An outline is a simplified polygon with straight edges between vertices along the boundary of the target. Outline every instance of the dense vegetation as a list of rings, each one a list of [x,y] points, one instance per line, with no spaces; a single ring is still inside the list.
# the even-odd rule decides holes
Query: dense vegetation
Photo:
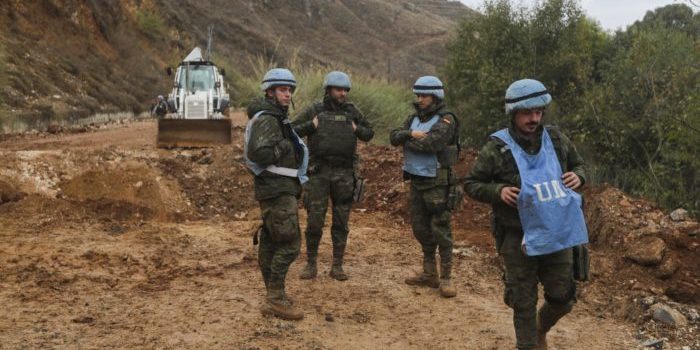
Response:
[[[700,30],[700,16],[685,4],[674,4],[648,12],[642,20],[613,34],[604,31],[584,14],[577,0],[550,0],[541,2],[532,8],[517,7],[509,0],[488,0],[484,6],[484,16],[463,22],[449,46],[448,62],[443,72],[448,90],[448,99],[463,119],[465,142],[471,146],[480,148],[489,133],[509,123],[509,118],[504,115],[503,98],[505,90],[512,81],[527,77],[541,80],[548,87],[555,101],[547,113],[547,122],[561,124],[579,146],[589,162],[593,181],[606,181],[636,195],[644,195],[671,209],[683,207],[698,215],[700,211]]]

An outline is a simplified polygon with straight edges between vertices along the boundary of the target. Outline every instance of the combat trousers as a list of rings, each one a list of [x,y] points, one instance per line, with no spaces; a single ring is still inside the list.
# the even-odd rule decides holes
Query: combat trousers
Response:
[[[503,259],[505,266],[505,285],[504,302],[514,310],[513,320],[516,336],[516,348],[521,349],[533,349],[537,344],[537,319],[538,283],[543,284],[545,301],[539,312],[541,331],[547,332],[562,317],[570,312],[575,302],[575,282],[573,278],[573,260],[571,247],[551,254],[536,256],[526,256],[521,249],[521,245],[523,234],[521,230],[512,229],[503,231],[502,241],[499,252]]]
[[[410,210],[412,230],[415,237],[421,245],[425,260],[435,262],[435,251],[439,250],[441,271],[443,272],[441,278],[450,278],[450,273],[452,265],[452,257],[453,241],[451,231],[451,212],[447,207],[447,200],[448,186],[436,186],[426,189],[419,189],[412,185],[410,196]]]
[[[260,239],[258,258],[259,266],[266,286],[268,299],[275,300],[285,299],[285,279],[290,266],[299,254],[301,241],[298,217],[297,198],[292,195],[283,195],[274,198],[259,201],[263,220],[263,228]]]
[[[316,261],[317,255],[328,208],[329,198],[332,205],[332,215],[331,236],[333,247],[333,258],[342,260],[347,242],[349,230],[348,223],[353,200],[354,182],[354,167],[333,166],[326,164],[319,164],[315,172],[309,175],[310,179],[305,186],[304,201],[308,216],[307,226],[305,234],[308,261]]]

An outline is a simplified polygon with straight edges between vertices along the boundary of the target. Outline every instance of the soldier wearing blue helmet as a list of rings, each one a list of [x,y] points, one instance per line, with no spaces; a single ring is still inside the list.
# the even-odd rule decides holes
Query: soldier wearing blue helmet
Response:
[[[505,110],[511,121],[510,127],[494,133],[480,152],[476,162],[466,180],[465,189],[469,196],[492,205],[494,217],[493,228],[497,250],[502,257],[505,267],[505,303],[513,309],[517,349],[547,349],[546,334],[560,318],[570,312],[575,302],[575,284],[573,270],[573,248],[587,243],[587,233],[581,207],[581,196],[574,191],[585,183],[584,162],[571,141],[556,127],[543,125],[544,112],[553,99],[542,83],[532,79],[522,79],[511,84],[505,94]],[[543,284],[545,301],[542,307],[537,311],[538,283]]]
[[[410,212],[413,233],[420,244],[423,255],[423,271],[417,275],[406,279],[405,283],[410,285],[425,286],[439,289],[441,295],[447,298],[456,296],[456,290],[451,283],[452,255],[451,212],[461,200],[461,188],[457,185],[452,169],[458,158],[459,146],[459,132],[458,121],[454,115],[448,111],[444,103],[444,90],[442,82],[435,76],[425,76],[418,79],[413,86],[413,91],[416,96],[415,112],[408,117],[402,126],[392,131],[390,135],[390,141],[393,146],[402,146],[404,151],[404,179],[411,181]],[[440,271],[438,276],[436,256],[436,249],[440,256]]]
[[[299,254],[301,240],[298,218],[297,201],[301,194],[302,184],[307,181],[306,168],[308,161],[308,152],[304,143],[294,131],[288,118],[288,107],[297,84],[293,74],[287,69],[278,68],[268,71],[260,85],[264,96],[253,101],[248,107],[249,122],[246,129],[244,154],[247,165],[254,177],[255,198],[259,201],[263,223],[260,236],[258,260],[267,293],[266,301],[260,311],[265,315],[272,315],[283,319],[298,320],[303,318],[303,313],[295,307],[285,291],[285,280],[289,267]]]
[[[347,101],[347,96],[352,87],[350,78],[345,72],[334,71],[327,74],[323,82],[324,98],[305,109],[294,121],[295,130],[300,136],[308,138],[310,151],[309,182],[305,185],[304,204],[308,214],[308,222],[305,234],[307,255],[307,264],[300,277],[305,280],[315,278],[317,274],[317,260],[318,250],[330,198],[332,205],[332,218],[331,235],[333,247],[333,259],[330,276],[339,281],[347,280],[348,276],[343,269],[343,264],[349,229],[348,223],[354,195],[362,185],[361,180],[355,175],[358,156],[356,151],[358,139],[367,143],[373,138],[374,132],[370,123],[358,109],[351,102]]]

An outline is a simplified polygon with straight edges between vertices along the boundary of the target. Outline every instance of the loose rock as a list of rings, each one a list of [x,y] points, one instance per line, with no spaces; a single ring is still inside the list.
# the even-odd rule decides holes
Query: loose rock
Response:
[[[696,309],[689,309],[687,312],[688,320],[693,321],[693,322],[699,320],[700,320],[700,315]]]
[[[651,307],[652,317],[655,320],[671,326],[678,327],[687,325],[687,320],[683,314],[669,306],[661,303],[657,303]]]
[[[645,348],[649,347],[657,349],[662,349],[664,344],[664,339],[651,339],[646,341],[641,344],[642,347]]]
[[[670,216],[671,220],[678,222],[679,221],[687,221],[689,218],[689,214],[687,210],[680,208],[679,208],[670,213]]]
[[[59,125],[55,124],[50,124],[47,128],[47,132],[51,134],[57,134],[62,131],[63,128]]]
[[[677,257],[673,256],[666,256],[666,257],[658,268],[655,274],[656,277],[662,279],[667,279],[673,276],[674,273],[678,270],[679,266],[679,262]]]
[[[640,303],[646,307],[650,307],[655,304],[656,300],[657,299],[653,296],[649,296],[640,300]]]
[[[666,243],[661,238],[655,237],[647,237],[642,239],[638,242],[633,244],[629,251],[625,256],[627,258],[643,266],[654,266],[660,264],[664,256],[666,249]]]

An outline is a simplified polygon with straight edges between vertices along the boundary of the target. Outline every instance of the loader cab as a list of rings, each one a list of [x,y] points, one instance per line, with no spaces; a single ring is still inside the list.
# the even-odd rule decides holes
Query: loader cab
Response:
[[[229,96],[225,91],[223,75],[212,62],[204,60],[184,61],[179,65],[175,74],[173,90],[170,96],[168,103],[180,118],[195,119],[222,118],[222,114],[227,114],[229,104]]]
[[[216,77],[214,65],[198,64],[181,65],[179,71],[178,87],[183,88],[190,92],[203,91],[208,91],[216,87]]]

